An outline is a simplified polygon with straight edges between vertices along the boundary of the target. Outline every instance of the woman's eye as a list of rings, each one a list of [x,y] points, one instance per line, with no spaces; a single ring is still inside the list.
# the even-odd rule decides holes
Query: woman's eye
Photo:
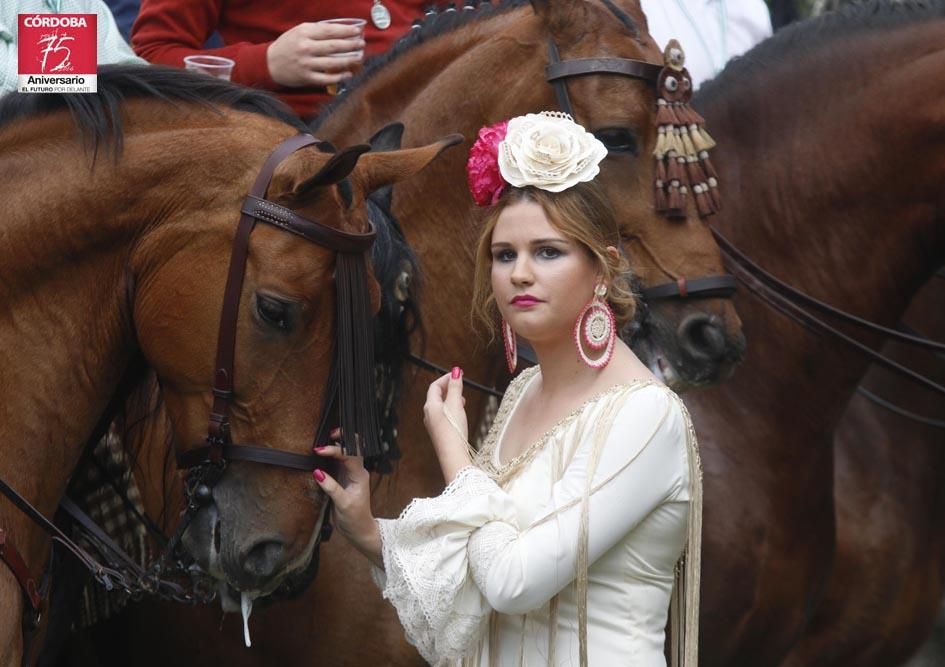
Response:
[[[288,331],[290,327],[289,309],[289,305],[275,298],[259,295],[257,295],[256,304],[257,312],[261,320],[267,324],[282,331]]]
[[[604,128],[599,130],[595,131],[595,135],[605,146],[609,152],[628,153],[638,153],[636,137],[634,133],[626,128]]]
[[[498,250],[494,255],[494,261],[501,262],[507,262],[514,261],[515,257],[515,253],[511,250]]]
[[[539,249],[538,252],[538,257],[545,259],[554,259],[558,257],[562,254],[560,250],[554,247],[547,246]]]

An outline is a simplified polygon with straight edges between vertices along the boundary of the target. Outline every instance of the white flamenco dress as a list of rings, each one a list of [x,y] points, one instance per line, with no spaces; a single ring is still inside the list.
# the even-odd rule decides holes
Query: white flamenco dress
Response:
[[[409,640],[432,665],[628,665],[648,667],[665,665],[664,636],[671,596],[673,600],[673,663],[696,667],[699,553],[701,525],[701,472],[694,433],[682,400],[664,386],[647,380],[618,385],[588,401],[506,466],[499,463],[506,423],[539,370],[524,371],[510,386],[476,464],[462,470],[439,497],[414,500],[397,520],[379,520],[385,569],[374,572],[384,596],[395,606]]]

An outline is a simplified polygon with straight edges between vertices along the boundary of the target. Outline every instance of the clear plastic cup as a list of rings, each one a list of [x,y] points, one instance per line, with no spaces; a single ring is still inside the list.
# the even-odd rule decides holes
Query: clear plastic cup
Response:
[[[235,61],[231,59],[223,57],[210,55],[192,55],[184,57],[185,69],[194,71],[198,71],[208,75],[226,80],[230,80]]]
[[[359,28],[360,32],[360,36],[363,40],[363,34],[366,23],[366,19],[354,18],[336,18],[319,21],[316,23],[347,25]],[[353,58],[351,57],[363,58],[363,49],[338,53],[327,54],[327,57],[342,58]],[[329,94],[334,95],[338,93],[337,84],[328,84],[326,87]]]

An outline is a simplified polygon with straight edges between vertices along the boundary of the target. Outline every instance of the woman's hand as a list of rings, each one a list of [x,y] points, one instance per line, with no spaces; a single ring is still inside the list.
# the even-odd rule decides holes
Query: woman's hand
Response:
[[[346,455],[339,445],[329,445],[315,448],[315,453],[321,456],[338,460],[341,465],[342,484],[319,468],[312,473],[315,480],[333,503],[332,518],[335,526],[351,543],[377,566],[383,568],[380,533],[371,511],[370,498],[370,475],[363,465],[363,457]],[[340,437],[340,428],[332,432],[331,437],[336,439]]]
[[[465,400],[462,395],[463,386],[461,369],[455,366],[451,373],[443,376],[430,385],[424,409],[424,422],[440,463],[447,485],[462,468],[469,466],[472,462],[469,452],[467,417],[465,411]]]

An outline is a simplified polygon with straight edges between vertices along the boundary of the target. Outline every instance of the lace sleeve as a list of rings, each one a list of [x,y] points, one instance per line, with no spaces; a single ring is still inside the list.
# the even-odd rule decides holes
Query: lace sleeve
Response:
[[[397,520],[379,520],[385,574],[374,573],[384,595],[395,607],[408,639],[430,664],[439,665],[461,657],[471,649],[482,634],[491,609],[470,575],[467,547],[471,533],[489,522],[505,522],[514,525],[515,513],[510,498],[483,472],[474,466],[461,470],[439,497],[413,500]]]

